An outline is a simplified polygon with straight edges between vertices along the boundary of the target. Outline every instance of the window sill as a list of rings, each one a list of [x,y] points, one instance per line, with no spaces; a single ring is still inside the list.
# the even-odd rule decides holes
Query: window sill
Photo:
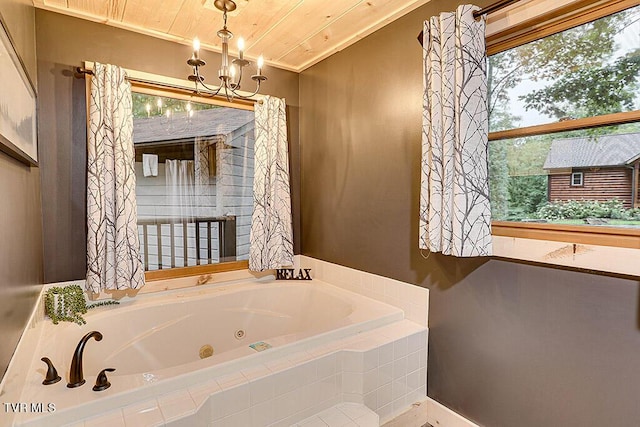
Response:
[[[99,293],[90,295],[91,300],[118,299],[159,292],[176,290],[195,287],[213,283],[235,280],[253,279],[275,274],[271,269],[264,272],[253,272],[248,270],[248,260],[222,263],[145,272],[145,286],[136,290],[131,289],[103,291]]]
[[[493,238],[493,255],[497,257],[520,260],[625,275],[640,276],[640,263],[629,262],[640,255],[640,230],[593,226],[576,226],[553,224],[528,224],[505,222],[492,222]]]
[[[169,279],[197,276],[230,271],[248,269],[248,261],[243,260],[241,261],[236,261],[202,265],[176,268],[149,271],[145,272],[145,281],[150,282]]]

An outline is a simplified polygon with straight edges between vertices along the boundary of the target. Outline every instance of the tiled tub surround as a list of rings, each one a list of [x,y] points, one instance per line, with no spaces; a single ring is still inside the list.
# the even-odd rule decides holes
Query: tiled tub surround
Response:
[[[311,269],[311,274],[313,278],[394,306],[403,310],[405,318],[423,326],[428,327],[428,316],[429,296],[428,289],[406,283],[396,280],[339,265],[305,256],[297,255],[294,260],[296,268],[302,268]]]
[[[31,363],[22,367],[27,376],[22,393],[15,374],[10,375],[3,394],[3,402],[55,402],[57,411],[51,415],[17,413],[15,425],[60,425],[86,419],[73,425],[219,425],[243,426],[290,425],[341,402],[363,403],[378,413],[382,423],[425,397],[427,341],[426,314],[423,326],[403,318],[402,312],[393,307],[363,298],[315,279],[311,282],[224,283],[140,297],[114,308],[100,308],[87,315],[88,325],[81,328],[73,324],[53,326],[46,320],[28,329],[18,350],[18,358],[27,353]],[[238,300],[268,301],[260,292],[284,290],[286,296],[270,298],[277,300],[284,299],[308,316],[293,322],[293,329],[283,329],[272,335],[248,335],[269,318],[266,307],[254,306],[250,317],[262,319],[255,325],[246,327],[247,337],[241,346],[222,351],[238,340],[212,342],[216,353],[213,357],[194,361],[179,360],[179,349],[170,337],[150,342],[146,355],[165,357],[164,367],[152,363],[153,370],[114,358],[108,363],[107,340],[110,328],[123,329],[109,323],[118,322],[131,310],[137,323],[144,323],[154,309],[170,314],[178,300],[189,312],[212,295],[236,294],[242,288],[255,296]],[[85,348],[85,386],[72,390],[65,388],[70,356],[80,336],[92,329],[101,330],[105,337],[101,342],[90,341]],[[201,318],[193,325],[176,329],[175,339],[181,339],[213,324],[235,331],[238,327],[226,320]],[[117,363],[125,365],[110,375],[112,388],[100,393],[90,391],[97,371]],[[53,386],[41,386],[45,365],[39,360],[42,355],[52,358],[64,380]],[[247,347],[255,340],[267,341],[274,347],[259,353]],[[235,313],[247,309],[227,302],[209,311],[215,314],[230,308]],[[52,357],[56,343],[60,345],[59,359]],[[358,288],[368,281],[355,278]],[[402,296],[407,289],[389,292]],[[161,323],[167,332],[174,325]],[[170,317],[184,321],[175,311]],[[215,307],[216,302],[208,301],[206,307]],[[75,334],[61,333],[67,327]],[[265,331],[277,330],[272,323]],[[118,345],[119,350],[135,347]],[[385,279],[375,276],[372,283]],[[131,336],[123,340],[131,345]],[[310,260],[298,258],[297,263]],[[87,418],[98,413],[98,418]]]
[[[209,379],[199,384],[100,415],[73,426],[144,426],[148,425],[234,427],[261,426],[289,426],[341,402],[363,403],[378,413],[382,424],[407,409],[415,402],[423,401],[426,397],[426,347],[419,345],[427,340],[427,330],[412,322],[404,320],[336,342],[315,347],[263,363],[258,363],[235,372]]]

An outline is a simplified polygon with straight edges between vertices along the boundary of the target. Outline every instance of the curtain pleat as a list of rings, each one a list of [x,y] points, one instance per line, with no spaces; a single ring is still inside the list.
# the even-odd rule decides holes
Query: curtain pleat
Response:
[[[476,21],[471,13],[478,8],[470,5],[461,5],[456,11],[433,17],[424,24],[423,56],[424,62],[424,99],[422,143],[422,162],[419,237],[419,248],[461,257],[483,256],[492,254],[488,173],[488,126],[485,27],[485,20]]]
[[[279,268],[293,264],[293,237],[290,192],[286,113],[284,99],[267,96],[262,102],[255,105],[255,145],[254,205],[250,231],[249,270],[256,271]]]
[[[86,290],[97,293],[104,290],[136,289],[144,285],[144,269],[140,258],[137,225],[136,183],[134,146],[132,137],[133,121],[131,89],[124,70],[116,66],[96,63],[91,83],[89,106],[89,124],[87,158],[87,271]]]

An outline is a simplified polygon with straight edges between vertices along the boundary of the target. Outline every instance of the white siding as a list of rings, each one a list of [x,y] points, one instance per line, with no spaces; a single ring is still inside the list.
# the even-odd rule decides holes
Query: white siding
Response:
[[[222,150],[218,152],[219,171],[217,183],[218,187],[218,202],[222,213],[236,215],[237,245],[237,258],[241,260],[248,260],[249,236],[249,231],[253,206],[254,147],[254,121],[227,135],[226,144],[235,148]]]

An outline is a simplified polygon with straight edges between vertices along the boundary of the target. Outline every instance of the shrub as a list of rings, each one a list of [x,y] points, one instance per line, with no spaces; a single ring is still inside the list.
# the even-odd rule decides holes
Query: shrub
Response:
[[[640,217],[640,209],[624,209],[623,202],[617,199],[604,201],[586,200],[578,201],[574,200],[564,201],[548,202],[537,210],[536,216],[543,219],[552,220],[577,219],[583,219],[591,217],[600,218],[625,219],[632,219],[636,217]]]

